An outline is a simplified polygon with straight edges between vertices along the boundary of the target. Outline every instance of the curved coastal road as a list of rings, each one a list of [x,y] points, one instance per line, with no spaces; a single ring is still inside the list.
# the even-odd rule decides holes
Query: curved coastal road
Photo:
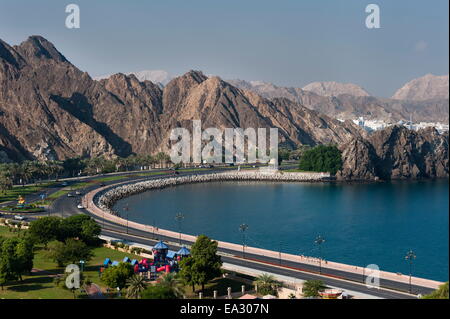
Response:
[[[282,260],[280,265],[280,260],[276,258],[258,255],[254,255],[246,252],[244,260],[242,257],[242,251],[219,248],[223,262],[231,264],[296,278],[304,280],[317,279],[321,280],[327,285],[339,287],[345,290],[350,290],[378,297],[393,299],[416,298],[415,296],[406,293],[409,289],[409,285],[405,283],[389,280],[381,279],[380,282],[382,289],[369,289],[362,283],[364,282],[363,273],[359,274],[326,268],[319,275],[319,266],[298,262]],[[169,242],[170,249],[175,250],[179,249],[179,245],[173,243],[178,243],[179,239],[175,237],[169,237],[158,235],[156,239],[153,233],[123,226],[91,214],[87,210],[76,208],[77,204],[81,198],[63,196],[56,200],[50,209],[50,213],[64,217],[76,214],[89,214],[102,226],[102,234],[108,236],[147,245],[152,245],[158,240],[163,240]],[[133,183],[140,180],[154,179],[166,176],[173,176],[173,172],[167,174],[167,170],[165,175],[145,176],[134,176],[127,179],[127,183]],[[432,292],[431,288],[416,286],[412,286],[412,290],[414,294],[426,294]],[[202,174],[221,171],[221,169],[212,169],[202,172],[184,172],[181,169],[179,175],[192,174]],[[88,192],[101,186],[93,183],[92,185],[84,189],[83,192]],[[118,183],[118,181],[112,181],[103,183],[108,186]],[[183,244],[193,244],[190,242],[183,242]],[[94,180],[102,177],[92,178],[93,182]]]

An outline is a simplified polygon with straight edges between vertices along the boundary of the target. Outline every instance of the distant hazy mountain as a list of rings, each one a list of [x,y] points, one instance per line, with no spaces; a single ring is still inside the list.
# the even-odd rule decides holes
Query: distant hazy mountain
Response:
[[[166,71],[162,70],[144,70],[142,71],[125,73],[125,75],[130,75],[132,74],[136,76],[136,78],[140,81],[150,81],[156,84],[161,83],[164,87],[172,78],[173,80],[173,76]],[[94,77],[95,80],[100,80],[109,78],[112,75],[104,75],[102,76]]]
[[[326,96],[337,96],[345,94],[355,96],[370,96],[370,94],[358,85],[350,83],[328,82],[313,82],[303,87],[303,90],[313,92],[319,95]]]
[[[147,80],[152,82],[155,83],[160,83],[164,85],[165,85],[173,79],[173,76],[168,73],[167,71],[161,70],[143,70],[145,71],[133,72],[127,73],[127,75],[134,74],[139,81],[143,81]]]
[[[409,120],[411,117],[414,121],[433,122],[448,122],[449,118],[448,99],[436,99],[415,101],[407,100],[398,100],[382,98],[378,98],[371,96],[358,96],[351,94],[341,94],[337,96],[326,96],[317,94],[300,88],[286,87],[279,87],[273,84],[259,81],[229,80],[228,82],[241,89],[252,91],[268,99],[285,98],[298,103],[308,108],[338,119],[354,119],[360,117],[371,120],[381,120],[389,122],[396,122],[400,120]],[[356,88],[353,92],[357,92]]]
[[[432,74],[428,74],[424,76],[413,80],[407,83],[395,93],[392,97],[392,99],[405,100],[410,100],[419,101],[437,99],[449,99],[449,75],[437,76]]]

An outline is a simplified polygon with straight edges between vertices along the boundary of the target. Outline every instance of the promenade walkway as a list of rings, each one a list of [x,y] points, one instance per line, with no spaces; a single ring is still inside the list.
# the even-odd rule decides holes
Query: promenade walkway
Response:
[[[174,241],[178,241],[180,234],[176,232],[138,223],[131,221],[127,221],[120,217],[108,213],[96,206],[93,200],[94,196],[99,192],[107,188],[111,188],[111,185],[99,188],[87,193],[84,197],[84,203],[90,213],[114,223],[124,226],[128,225],[128,227],[137,229],[146,232],[173,238]],[[359,275],[370,272],[372,270],[351,265],[329,261],[322,261],[322,265],[323,273],[327,273],[327,269],[338,270]],[[319,260],[315,258],[290,254],[286,253],[281,253],[281,261],[288,261],[310,265],[319,266]],[[245,253],[280,259],[280,253],[276,251],[246,246]],[[384,271],[379,271],[380,278],[403,283],[408,284],[410,279],[409,275],[395,273]],[[411,277],[411,284],[432,289],[437,289],[439,285],[443,284],[442,282],[416,277]],[[218,241],[218,247],[238,252],[242,251],[242,245],[222,241]],[[188,234],[181,234],[181,240],[195,243],[196,237]],[[114,184],[114,186],[118,186],[126,182]]]

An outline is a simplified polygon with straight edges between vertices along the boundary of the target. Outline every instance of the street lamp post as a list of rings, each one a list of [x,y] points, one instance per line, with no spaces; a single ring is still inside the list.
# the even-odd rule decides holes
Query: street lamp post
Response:
[[[249,226],[246,224],[244,223],[239,226],[239,230],[242,232],[243,240],[242,238],[243,242],[242,251],[243,255],[243,259],[245,259],[245,246],[246,242],[245,241],[246,237],[245,236],[245,232],[248,228]]]
[[[408,251],[405,257],[405,260],[409,261],[409,292],[411,295],[412,291],[412,285],[411,281],[412,275],[412,265],[413,261],[416,257],[415,253],[411,250],[409,251]]]
[[[130,207],[129,209],[129,205],[127,202],[123,208],[124,213],[125,211],[126,217],[126,234],[128,234],[128,223],[129,211]]]
[[[279,247],[279,264],[280,266],[282,262],[281,253],[282,247],[282,243],[280,240]]]
[[[182,244],[181,241],[181,223],[185,216],[181,213],[177,213],[175,217],[175,219],[176,219],[178,223],[179,235],[179,242],[180,246]]]
[[[319,248],[319,274],[321,274],[321,267],[322,257],[321,246],[325,241],[325,240],[321,235],[317,236],[315,240],[315,244],[317,244]]]

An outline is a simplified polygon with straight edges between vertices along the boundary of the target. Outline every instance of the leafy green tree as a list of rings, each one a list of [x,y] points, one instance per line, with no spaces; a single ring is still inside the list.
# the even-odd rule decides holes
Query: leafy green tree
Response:
[[[65,160],[62,165],[65,171],[71,176],[76,176],[78,172],[83,170],[85,167],[85,163],[81,160],[82,159],[78,157],[76,158],[70,158]]]
[[[172,288],[168,286],[160,284],[155,284],[157,285],[152,285],[150,286],[142,292],[141,297],[143,299],[177,299],[177,298]]]
[[[102,280],[107,286],[111,288],[115,288],[119,287],[121,289],[126,287],[127,281],[130,278],[134,275],[134,271],[132,265],[128,263],[121,262],[116,266],[111,266],[106,269],[105,270],[102,275]]]
[[[28,232],[29,232],[30,236],[36,243],[40,243],[46,246],[48,242],[58,239],[60,237],[61,225],[61,218],[57,217],[52,217],[43,217],[31,222]]]
[[[80,214],[78,215],[74,215],[66,218],[61,221],[61,229],[59,233],[60,235],[58,239],[61,241],[64,241],[69,238],[78,238],[82,240],[87,244],[92,244],[96,242],[101,231],[100,227],[91,216]]]
[[[291,152],[292,151],[286,148],[279,148],[278,153],[278,164],[280,165],[282,161],[285,161],[289,160]]]
[[[264,273],[259,276],[258,276],[254,282],[254,283],[258,288],[258,293],[262,295],[269,295],[267,294],[273,295],[277,295],[277,290],[279,286],[279,283],[275,280],[273,276],[265,273]]]
[[[218,243],[204,235],[197,236],[197,238],[191,249],[191,257],[186,258],[186,261],[181,263],[181,270],[180,275],[182,280],[187,283],[192,284],[194,289],[196,283],[200,284],[204,291],[204,285],[209,281],[221,275],[221,270],[222,262],[220,257],[217,253],[217,249]],[[186,267],[186,269],[182,268]]]
[[[63,266],[70,263],[77,263],[81,260],[88,261],[93,257],[93,254],[90,247],[89,247],[82,241],[69,238],[65,243],[58,241],[53,241],[48,244],[47,252],[47,256],[58,264],[58,266]]]
[[[22,275],[30,272],[33,266],[33,257],[34,259],[33,244],[25,238],[12,237],[14,238],[2,239],[0,237],[0,285],[3,287],[9,281],[18,279],[22,281]]]
[[[87,244],[91,245],[96,244],[98,244],[99,240],[99,236],[101,232],[101,228],[96,221],[92,218],[88,219],[90,220],[86,220],[82,223],[81,228],[80,238]]]
[[[126,280],[127,287],[128,285],[126,296],[130,299],[138,299],[141,297],[141,293],[145,290],[147,286],[145,282],[144,277],[136,274]]]
[[[304,282],[303,286],[302,293],[304,297],[315,297],[319,296],[319,291],[320,291],[326,288],[322,281],[318,280],[308,280]]]
[[[195,292],[195,286],[198,282],[194,267],[194,259],[192,256],[188,256],[190,257],[183,258],[180,263],[180,270],[178,274],[181,280],[185,285],[193,287],[192,288],[192,292]]]
[[[300,159],[299,168],[302,170],[320,172],[329,172],[332,174],[336,174],[336,172],[342,168],[342,162],[341,153],[336,146],[319,145],[306,151]]]
[[[440,285],[438,289],[437,289],[431,293],[422,297],[424,299],[449,299],[449,283],[448,281],[441,285]]]

